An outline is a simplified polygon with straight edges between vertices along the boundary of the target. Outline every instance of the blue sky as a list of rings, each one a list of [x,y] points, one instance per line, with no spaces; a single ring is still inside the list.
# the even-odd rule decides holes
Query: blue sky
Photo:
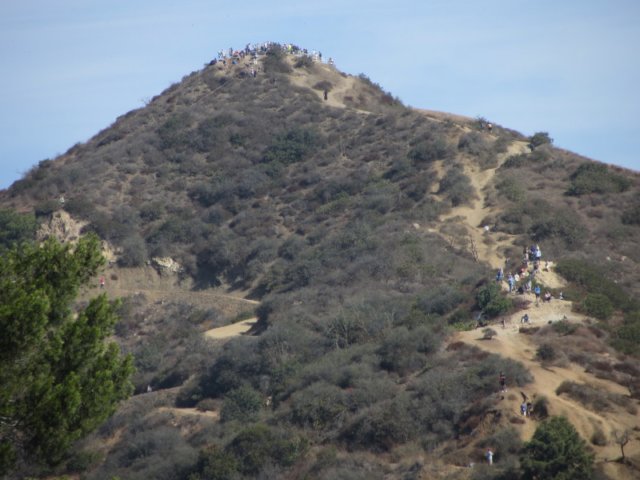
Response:
[[[266,41],[291,42],[335,58],[337,68],[351,74],[364,73],[410,106],[483,117],[528,135],[547,130],[557,145],[597,160],[640,170],[640,3],[636,0],[464,0],[378,1],[344,0],[302,1],[107,0],[4,0],[0,4],[0,188],[6,188],[41,160],[58,156],[74,144],[85,141],[125,113],[207,63],[219,49]]]

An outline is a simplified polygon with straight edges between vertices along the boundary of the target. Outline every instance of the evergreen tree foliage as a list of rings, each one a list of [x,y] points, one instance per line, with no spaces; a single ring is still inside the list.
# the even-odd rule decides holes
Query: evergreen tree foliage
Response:
[[[522,480],[552,479],[557,480],[588,480],[592,478],[593,455],[589,453],[585,442],[566,418],[562,417],[552,417],[542,423],[536,430],[530,442],[526,443],[524,447],[521,462],[523,473]]]
[[[20,214],[10,210],[0,209],[0,250],[4,248],[8,248],[23,241],[32,241],[35,237],[37,226],[36,217],[32,214]]]
[[[72,443],[94,429],[114,411],[117,403],[131,394],[132,386],[129,379],[133,370],[131,357],[122,357],[117,344],[105,342],[116,322],[115,305],[103,294],[91,299],[84,308],[74,312],[73,304],[80,288],[90,280],[104,263],[97,237],[83,237],[75,246],[61,244],[52,238],[42,245],[24,244],[9,251],[0,258],[0,404],[0,473],[10,470],[14,460],[36,461],[54,464],[60,461]]]

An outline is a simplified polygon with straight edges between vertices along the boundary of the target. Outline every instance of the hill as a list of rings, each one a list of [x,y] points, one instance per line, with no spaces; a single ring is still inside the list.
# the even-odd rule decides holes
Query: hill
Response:
[[[637,473],[640,451],[635,429],[626,452],[632,465],[611,461],[617,450],[611,431],[638,428],[635,418],[640,389],[640,371],[635,367],[640,339],[638,241],[640,234],[639,174],[600,164],[553,147],[551,139],[542,132],[530,138],[486,121],[407,107],[365,76],[349,76],[306,55],[272,47],[207,65],[57,159],[44,161],[0,195],[2,208],[32,213],[49,227],[40,234],[73,237],[92,230],[103,238],[112,263],[104,273],[106,292],[124,299],[116,339],[136,357],[136,394],[95,435],[79,445],[60,472],[83,472],[83,478],[225,478],[237,475],[251,478],[492,478],[517,470],[520,442],[529,439],[542,417],[522,419],[518,415],[520,392],[546,400],[550,414],[566,414],[595,451],[597,468],[612,479]],[[522,249],[539,243],[544,253],[535,281],[557,298],[536,308],[532,293],[506,294],[506,284],[493,281],[497,268],[516,273],[523,267]],[[479,341],[475,323],[499,322],[502,317],[506,325],[493,339]],[[216,329],[234,321],[245,321],[250,334],[231,338]],[[467,468],[481,462],[488,445],[496,450],[495,469]],[[524,310],[530,314],[538,331],[516,328]],[[512,392],[501,396],[496,382],[501,371],[506,373]],[[529,261],[518,283],[525,287],[534,263]]]

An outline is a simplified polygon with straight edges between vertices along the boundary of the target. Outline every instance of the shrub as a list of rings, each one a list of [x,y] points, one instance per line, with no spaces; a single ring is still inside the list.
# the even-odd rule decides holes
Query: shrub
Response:
[[[533,150],[538,147],[545,144],[553,144],[553,139],[549,136],[548,132],[537,132],[529,138],[529,146],[531,150]]]
[[[211,446],[200,453],[195,469],[189,477],[189,480],[226,480],[233,477],[238,474],[239,466],[237,460],[232,454],[228,453],[216,446]]]
[[[590,293],[601,294],[607,297],[612,305],[625,311],[629,311],[634,308],[634,304],[624,290],[614,282],[607,278],[606,273],[600,268],[592,264],[585,260],[577,259],[561,259],[556,266],[556,271],[566,279],[577,284]]]
[[[599,293],[590,293],[585,298],[582,304],[582,307],[587,314],[601,320],[606,320],[612,315],[614,308],[607,296]]]
[[[416,435],[417,426],[411,415],[411,408],[405,396],[398,396],[394,400],[381,403],[365,411],[344,431],[343,435],[349,444],[377,451],[387,451],[396,445],[408,441]]]
[[[246,475],[255,475],[268,463],[284,466],[290,466],[302,455],[306,452],[308,443],[305,439],[286,433],[281,433],[261,424],[257,424],[242,431],[234,438],[226,448],[227,452],[232,454],[237,460],[238,468],[240,472]]]
[[[415,162],[422,162],[427,163],[452,157],[453,150],[451,146],[447,141],[445,137],[430,132],[425,138],[414,146],[409,152],[408,157]]]
[[[575,249],[582,245],[587,235],[588,231],[581,221],[579,216],[573,211],[566,209],[552,209],[543,213],[543,216],[533,224],[529,230],[532,237],[539,241],[549,238],[558,238],[564,241],[567,247],[571,249]]]
[[[312,58],[308,55],[303,55],[299,57],[298,57],[294,64],[295,69],[296,68],[308,68],[312,67],[314,63]]]
[[[479,308],[490,318],[494,318],[507,312],[511,307],[511,300],[502,293],[500,285],[494,283],[490,283],[481,288],[476,295],[476,302]]]
[[[525,200],[525,191],[519,182],[515,178],[511,177],[507,177],[497,184],[496,188],[498,192],[509,200],[513,202],[519,202]]]
[[[552,326],[553,330],[560,335],[564,336],[573,334],[578,329],[579,325],[568,321],[564,319],[553,323]]]
[[[274,73],[288,73],[292,70],[286,60],[286,53],[279,44],[271,44],[268,49],[262,63],[264,70],[264,72],[270,75]]]
[[[536,358],[542,361],[553,361],[557,356],[555,349],[551,344],[544,343],[537,349],[536,354]]]
[[[640,225],[640,202],[633,205],[624,210],[621,219],[623,224],[632,225]]]
[[[248,385],[242,385],[242,386],[227,393],[225,397],[221,412],[221,419],[224,421],[236,420],[245,422],[255,420],[262,406],[262,399],[260,393],[256,391]]]
[[[496,337],[497,333],[494,329],[490,328],[486,328],[482,330],[483,337],[481,337],[485,340],[491,340],[495,335]]]
[[[348,398],[344,390],[323,381],[317,382],[303,390],[296,392],[291,398],[291,420],[299,426],[316,430],[323,430],[335,428],[345,419],[348,413]]]
[[[615,330],[612,342],[615,348],[616,348],[627,354],[636,355],[640,354],[640,312],[635,312],[635,314],[629,314],[625,316],[625,320],[623,324]]]
[[[529,155],[522,153],[520,154],[512,155],[508,157],[502,165],[503,168],[519,168],[524,166],[529,163]]]
[[[590,440],[593,445],[600,446],[605,446],[608,444],[608,440],[605,434],[600,428],[596,428],[593,433]]]
[[[10,210],[0,210],[0,248],[8,248],[24,241],[34,241],[38,224],[33,214],[20,214]]]
[[[575,429],[565,417],[553,417],[538,426],[531,440],[525,444],[521,457],[522,473],[522,480],[532,480],[541,478],[571,480],[587,480],[592,478],[593,462],[593,455],[589,453],[585,442],[578,434]]]
[[[544,394],[535,398],[532,405],[533,415],[536,419],[546,419],[548,416],[548,400]]]
[[[118,259],[119,266],[130,267],[135,267],[143,265],[147,259],[146,243],[144,241],[139,235],[134,235],[127,238],[121,243],[122,252]]]
[[[287,165],[301,161],[310,153],[315,149],[319,142],[317,134],[310,130],[297,128],[289,131],[287,133],[277,136],[271,146],[268,147],[263,157],[263,161],[268,163],[272,162]]]
[[[626,191],[632,185],[632,181],[624,176],[611,172],[607,166],[603,164],[593,162],[589,162],[579,166],[571,176],[571,184],[566,194],[577,196],[594,193],[600,194],[609,193],[618,193]]]
[[[456,287],[448,285],[441,285],[428,293],[419,297],[416,303],[416,307],[427,314],[433,314],[444,315],[456,308],[465,298],[464,294]]]
[[[453,206],[457,206],[468,202],[475,197],[475,190],[472,185],[469,178],[460,167],[455,167],[450,169],[441,180],[438,193],[443,195],[450,201]]]

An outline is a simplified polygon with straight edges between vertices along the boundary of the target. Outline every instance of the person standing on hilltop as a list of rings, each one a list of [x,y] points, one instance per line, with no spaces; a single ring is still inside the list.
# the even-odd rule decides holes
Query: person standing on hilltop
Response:
[[[323,92],[323,97],[325,101],[328,100],[328,89],[325,88]]]
[[[501,390],[501,392],[506,392],[506,377],[504,373],[502,372],[500,372],[499,377],[499,382]]]

